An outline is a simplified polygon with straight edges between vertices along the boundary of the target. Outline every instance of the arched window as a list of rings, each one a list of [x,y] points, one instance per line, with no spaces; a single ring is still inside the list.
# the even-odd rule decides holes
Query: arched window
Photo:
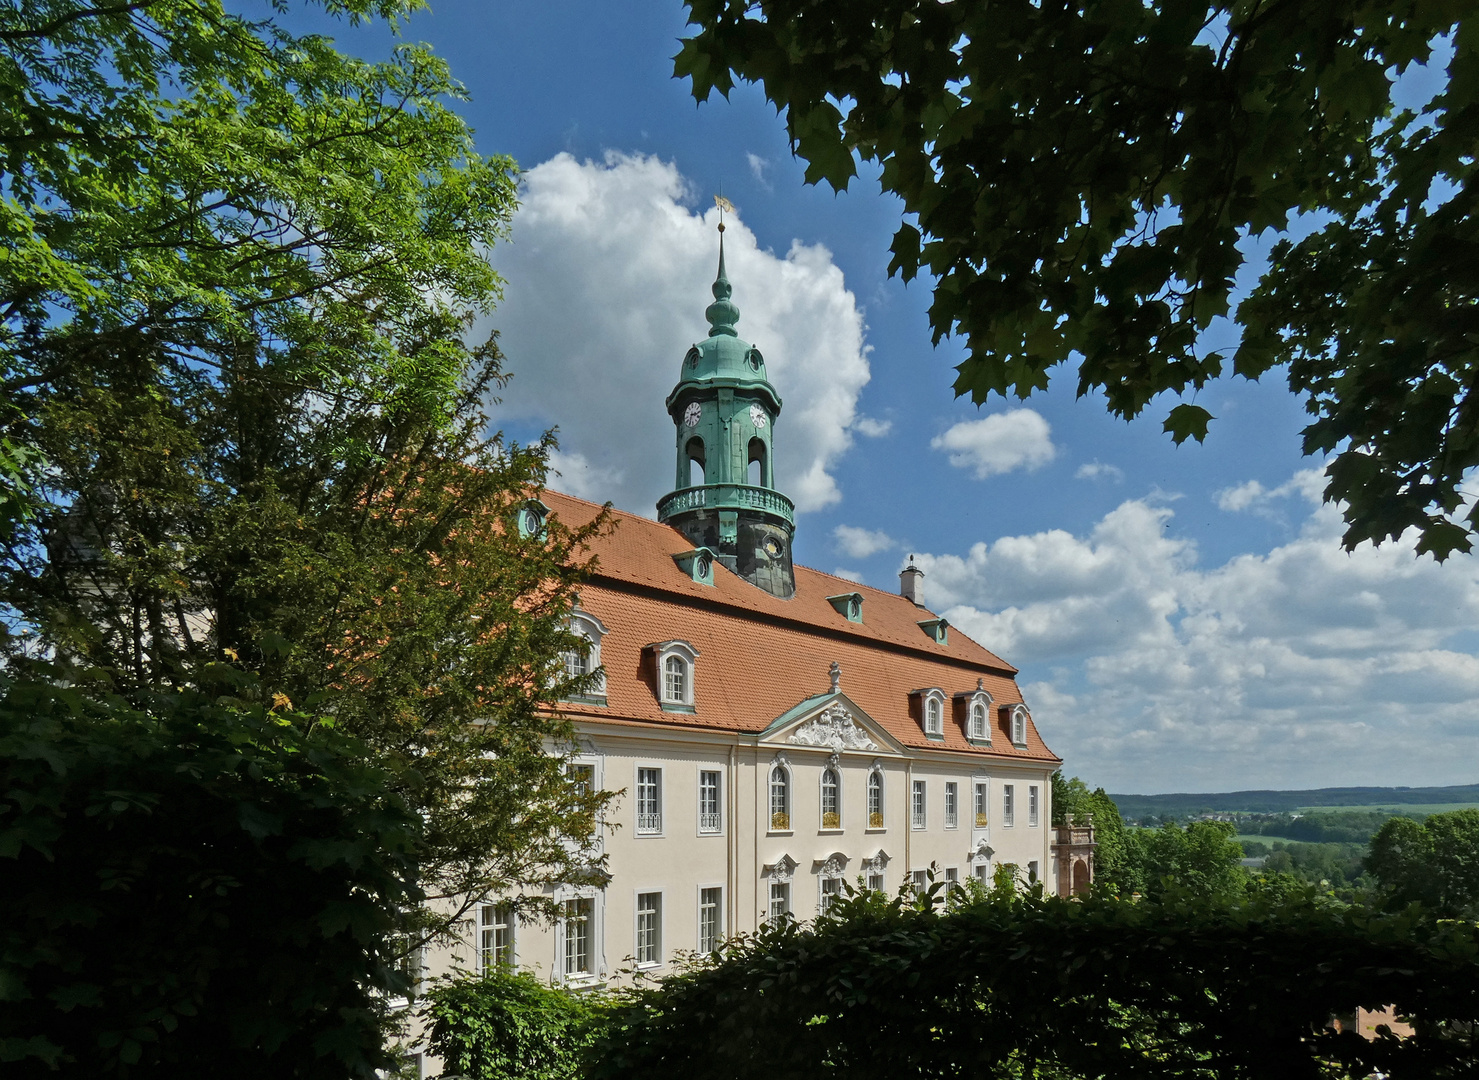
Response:
[[[688,701],[688,664],[682,657],[669,655],[665,660],[664,698],[667,702],[682,704]]]
[[[926,719],[925,728],[926,734],[933,735],[942,734],[943,730],[941,701],[933,696],[926,699]]]
[[[880,770],[875,769],[868,775],[867,788],[867,798],[868,828],[873,829],[885,828],[883,776]]]
[[[572,611],[569,628],[577,639],[577,644],[563,653],[564,678],[569,681],[585,680],[584,684],[570,691],[570,700],[605,705],[605,679],[601,669],[601,642],[607,631],[599,619],[588,613],[577,609]]]
[[[777,764],[772,768],[770,776],[770,827],[772,831],[790,831],[789,775],[782,765]]]
[[[840,780],[836,769],[829,766],[823,771],[821,781],[821,829],[841,829],[841,815]]]
[[[987,740],[987,711],[985,703],[977,700],[971,707],[970,731],[969,738],[977,740]]]
[[[752,438],[748,445],[748,482],[753,486],[771,486],[767,472],[766,447],[764,441],[759,438]]]
[[[1026,728],[1027,714],[1025,706],[1019,705],[1012,710],[1011,717],[1011,724],[1012,740],[1014,744],[1021,745],[1026,744]]]
[[[584,645],[570,650],[564,654],[566,674],[569,679],[581,678],[591,671],[590,656],[591,646],[587,638]]]
[[[702,439],[696,436],[688,440],[685,449],[685,453],[687,461],[687,469],[686,486],[696,486],[705,484],[705,469],[706,463],[704,443]]]

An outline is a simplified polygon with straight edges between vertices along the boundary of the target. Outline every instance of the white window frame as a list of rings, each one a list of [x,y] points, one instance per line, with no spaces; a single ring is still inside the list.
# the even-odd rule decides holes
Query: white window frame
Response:
[[[922,779],[911,780],[910,797],[910,825],[912,830],[923,830],[927,828],[927,782]]]
[[[635,768],[634,792],[635,790],[634,808],[636,823],[634,835],[641,837],[660,837],[664,835],[664,779],[662,766],[649,763],[638,763]],[[644,773],[656,773],[655,815],[649,808],[644,815]]]
[[[1039,785],[1028,785],[1028,827],[1035,827],[1039,826],[1039,813],[1040,791]]]
[[[1015,784],[1002,784],[1002,827],[1007,828],[1013,828],[1015,824]]]
[[[602,639],[609,631],[596,616],[577,608],[571,612],[569,627],[570,631],[584,638],[589,644],[584,656],[585,670],[579,674],[596,672],[596,678],[583,696],[604,696],[606,688],[605,673],[602,669],[601,652]],[[564,653],[566,677],[576,677],[577,673],[572,670],[573,650]]]
[[[789,835],[793,830],[795,813],[794,798],[794,775],[788,761],[783,756],[778,756],[766,771],[765,798],[767,834]],[[782,774],[784,810],[777,810],[775,791],[777,769]],[[785,814],[785,822],[777,822],[780,814]]]
[[[973,780],[972,789],[972,812],[973,828],[980,830],[988,830],[990,823],[990,788],[989,779],[978,777]]]
[[[696,950],[699,955],[708,955],[717,950],[725,937],[724,885],[715,883],[698,885],[696,892]],[[709,892],[717,894],[714,906],[714,935],[712,943],[706,943],[704,939],[704,918],[705,906],[704,895]]]
[[[922,895],[929,889],[928,869],[918,869],[911,872],[909,882],[912,889],[916,895]]]
[[[827,763],[820,773],[818,792],[819,802],[819,830],[826,832],[843,831],[843,780],[840,767]],[[827,790],[829,776],[833,781],[835,801],[834,820],[830,825],[827,821]]]
[[[966,695],[956,695],[965,697],[965,733],[968,740],[974,743],[983,743],[987,745],[991,744],[991,712],[993,700],[989,692],[979,689]]]
[[[665,896],[663,888],[633,890],[633,955],[637,969],[648,970],[662,966],[664,959],[663,949]],[[655,898],[656,908],[644,908],[644,898]],[[644,928],[644,915],[652,914],[652,926]],[[644,932],[650,932],[652,940],[648,942],[643,941]],[[650,948],[650,955],[644,959],[644,948]]]
[[[866,803],[866,831],[887,831],[886,795],[886,780],[882,765],[876,764],[869,771],[865,787]],[[873,799],[876,781],[877,808],[875,811]]]
[[[1025,746],[1027,741],[1027,729],[1028,711],[1023,703],[1012,707],[1010,715],[1011,731],[1011,739],[1014,745],[1018,747]]]
[[[478,905],[475,949],[476,967],[479,974],[486,975],[498,969],[510,970],[517,967],[517,951],[519,935],[517,931],[517,914],[513,904],[507,901],[492,901]],[[496,957],[498,930],[502,926],[507,938],[506,955],[503,959],[490,962],[485,942],[489,941],[488,934],[492,935],[493,949]],[[504,922],[498,922],[501,910]],[[488,921],[491,915],[494,921]]]
[[[777,881],[773,880],[768,883],[767,921],[772,925],[777,925],[780,917],[785,916],[793,916],[790,881]],[[778,909],[778,900],[781,905]]]
[[[604,976],[603,946],[604,908],[601,894],[594,888],[584,887],[577,889],[562,889],[556,891],[555,902],[561,906],[561,916],[556,920],[555,935],[555,963],[558,982],[563,985],[577,986],[594,984]],[[569,939],[568,919],[566,915],[566,905],[574,901],[584,901],[590,904],[586,925],[587,971],[573,972],[567,970]]]
[[[818,876],[818,916],[825,915],[832,903],[841,898],[843,878],[841,875],[828,875],[824,874]]]
[[[944,878],[947,895],[954,893],[961,888],[961,883],[959,875],[959,868],[954,866],[944,868]]]
[[[661,707],[670,710],[687,711],[695,708],[696,672],[696,662],[700,655],[699,651],[685,641],[674,640],[646,646],[654,657],[657,696]],[[668,661],[676,659],[682,662],[684,674],[682,692],[679,696],[670,695],[668,680]]]
[[[867,874],[866,879],[867,888],[873,891],[881,893],[886,892],[886,876],[884,870],[880,869],[870,869]]]
[[[945,801],[944,814],[944,829],[954,829],[958,828],[959,808],[959,786],[957,781],[946,781],[944,787],[944,797]]]
[[[936,687],[914,691],[920,698],[919,720],[923,733],[929,738],[942,739],[944,735],[944,720],[946,699],[943,691]]]
[[[699,767],[697,778],[697,795],[696,818],[698,835],[709,836],[724,835],[724,793],[723,770],[718,768]],[[705,787],[705,775],[712,775],[714,779],[714,808],[711,814],[706,814],[704,803]]]

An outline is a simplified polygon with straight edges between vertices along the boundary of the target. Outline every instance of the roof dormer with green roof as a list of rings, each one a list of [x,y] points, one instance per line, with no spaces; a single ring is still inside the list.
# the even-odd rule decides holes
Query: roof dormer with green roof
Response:
[[[697,546],[709,547],[735,573],[775,596],[789,598],[795,591],[791,552],[794,529],[794,503],[774,487],[773,430],[783,402],[768,379],[762,352],[739,337],[735,327],[740,317],[725,270],[722,222],[718,272],[712,288],[714,300],[705,311],[711,329],[708,337],[687,350],[678,383],[665,402],[676,428],[676,488],[657,503],[658,519],[679,529]]]

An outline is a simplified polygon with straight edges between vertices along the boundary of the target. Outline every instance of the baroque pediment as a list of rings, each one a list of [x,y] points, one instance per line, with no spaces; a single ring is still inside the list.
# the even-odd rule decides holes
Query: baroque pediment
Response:
[[[794,745],[827,748],[835,751],[848,750],[875,751],[882,749],[862,726],[858,724],[851,713],[838,703],[833,703],[816,716],[797,726],[785,741]]]

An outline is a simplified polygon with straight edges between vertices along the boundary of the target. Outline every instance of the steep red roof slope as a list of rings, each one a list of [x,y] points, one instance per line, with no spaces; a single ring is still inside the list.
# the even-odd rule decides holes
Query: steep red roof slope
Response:
[[[828,692],[830,663],[841,665],[841,690],[898,741],[907,746],[1049,762],[1058,760],[1029,721],[1025,749],[1012,747],[1000,710],[996,710],[991,750],[972,747],[958,723],[946,722],[944,743],[927,738],[909,712],[909,692],[938,686],[947,696],[976,689],[978,678],[998,706],[1022,702],[1013,667],[952,626],[946,644],[937,644],[917,623],[936,616],[907,599],[801,566],[795,567],[796,593],[789,601],[776,598],[716,564],[713,587],[695,582],[672,559],[693,546],[678,530],[628,512],[614,511],[615,529],[592,546],[598,564],[593,580],[581,589],[580,607],[607,626],[600,655],[607,674],[606,707],[568,705],[570,715],[756,733],[807,697]],[[694,672],[694,713],[674,713],[660,708],[649,645],[674,639],[686,641],[701,653]],[[600,511],[599,505],[555,492],[541,496],[556,517],[573,527],[586,524]],[[825,598],[855,591],[863,596],[862,624],[849,622]]]

